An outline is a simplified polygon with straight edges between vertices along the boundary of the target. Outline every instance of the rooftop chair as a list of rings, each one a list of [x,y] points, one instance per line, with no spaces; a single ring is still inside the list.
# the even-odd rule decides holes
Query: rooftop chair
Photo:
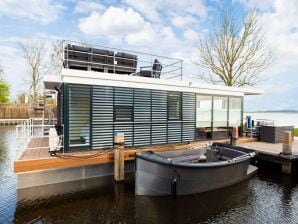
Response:
[[[155,59],[151,70],[142,70],[145,69],[151,68],[151,66],[148,66],[140,67],[140,72],[139,72],[133,75],[138,76],[153,78],[160,78],[162,67],[161,63],[156,59]]]

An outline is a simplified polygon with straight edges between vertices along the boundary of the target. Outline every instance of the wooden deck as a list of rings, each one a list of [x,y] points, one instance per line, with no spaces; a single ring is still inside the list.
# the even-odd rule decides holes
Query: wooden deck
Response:
[[[278,155],[282,154],[282,143],[278,143],[274,144],[275,143],[259,142],[251,142],[249,143],[243,143],[239,144],[239,145],[254,149],[259,152],[261,153],[273,155],[279,156]],[[298,140],[293,141],[292,156],[297,156],[298,158]]]
[[[49,156],[49,139],[46,137],[34,137],[30,139],[30,140],[25,151],[19,156],[18,160],[24,160],[37,159],[48,158]]]
[[[14,163],[14,172],[17,173],[51,169],[74,167],[88,165],[104,163],[110,163],[114,161],[114,154],[113,150],[92,150],[76,151],[64,153],[57,153],[57,156],[50,156],[49,151],[48,142],[48,138],[42,137],[37,138],[32,138],[28,144],[27,148],[24,151]],[[134,160],[135,153],[147,150],[157,151],[180,150],[195,146],[202,146],[207,144],[211,141],[198,141],[188,144],[183,143],[158,145],[143,147],[130,147],[125,149],[124,160]],[[241,143],[257,141],[253,138],[242,138],[238,140],[239,145]],[[221,142],[226,143],[230,141],[227,138],[222,140],[216,140],[216,142]]]
[[[283,147],[282,143],[278,143],[276,144],[272,143],[260,142],[256,142],[242,143],[238,145],[242,146],[246,146],[245,147],[253,149],[257,151],[257,158],[258,160],[271,162],[275,164],[280,164],[282,168],[282,173],[286,174],[290,174],[294,171],[293,170],[292,166],[295,161],[298,161],[298,140],[296,139],[295,139],[292,146],[292,154],[290,155],[286,155],[282,153],[282,147]]]

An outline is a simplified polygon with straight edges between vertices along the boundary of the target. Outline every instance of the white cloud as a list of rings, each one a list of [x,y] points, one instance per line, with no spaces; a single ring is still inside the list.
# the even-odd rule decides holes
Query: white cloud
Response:
[[[92,35],[103,38],[111,38],[115,40],[121,40],[124,36],[129,34],[133,32],[138,32],[146,26],[146,23],[140,15],[131,8],[125,10],[121,8],[111,7],[101,14],[97,12],[92,12],[90,16],[80,19],[79,23],[79,27],[82,32],[88,35]]]
[[[289,69],[293,69],[292,65],[298,68],[298,50],[297,46],[298,38],[298,32],[296,32],[298,25],[298,8],[297,1],[293,0],[283,1],[275,0],[273,6],[275,10],[264,12],[260,14],[260,20],[266,30],[268,44],[274,47],[276,55],[276,61],[272,67],[272,69],[275,74],[279,74],[283,71],[284,72]]]
[[[54,3],[53,1],[49,0],[28,0],[24,1],[14,0],[4,0],[0,1],[0,16],[5,16],[13,18],[22,19],[28,19],[41,24],[45,25],[56,20],[61,12],[62,11],[64,10],[64,6],[58,3]]]
[[[164,19],[168,17],[174,18],[177,16],[187,16],[191,15],[196,16],[201,19],[205,19],[207,15],[207,8],[204,4],[203,0],[153,0],[155,1],[149,0],[125,0],[126,4],[132,7],[143,14],[146,18],[153,22],[160,22]]]
[[[195,43],[199,40],[200,37],[198,33],[195,31],[191,29],[186,29],[188,30],[184,31],[183,36],[186,40],[194,44]]]
[[[155,22],[159,22],[161,19],[158,11],[157,10],[157,9],[161,2],[157,0],[158,1],[146,0],[141,0],[143,1],[137,0],[125,0],[126,3],[131,6],[135,9],[143,14],[150,20]]]
[[[158,38],[156,32],[152,26],[148,23],[146,23],[139,31],[131,33],[128,33],[124,38],[126,43],[132,46],[137,46],[152,45],[158,41]]]
[[[109,41],[110,42],[123,43],[127,44],[131,46],[146,47],[155,46],[153,45],[158,44],[158,48],[163,48],[166,46],[175,45],[178,41],[171,27],[167,26],[154,25],[150,23],[145,21],[142,16],[131,8],[125,10],[121,8],[111,7],[101,14],[97,12],[92,12],[90,16],[80,19],[79,23],[79,27],[82,32],[87,35],[92,35]]]
[[[188,27],[196,23],[198,21],[192,16],[185,16],[187,17],[181,16],[176,16],[172,18],[171,23],[175,26],[181,28],[185,28],[185,26],[189,26]]]
[[[106,7],[94,1],[88,0],[79,0],[77,4],[74,9],[74,13],[87,13],[95,11],[100,12],[104,11],[106,8]]]

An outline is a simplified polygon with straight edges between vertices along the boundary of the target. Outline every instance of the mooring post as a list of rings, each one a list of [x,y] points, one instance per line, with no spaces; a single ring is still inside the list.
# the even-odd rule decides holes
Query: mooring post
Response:
[[[119,182],[124,181],[124,133],[118,132],[115,136],[115,140],[114,159],[114,178],[116,182]]]
[[[287,155],[291,155],[292,153],[292,132],[290,131],[284,131],[283,138],[283,146],[282,150],[283,154]],[[287,161],[282,164],[282,173],[287,174],[291,174],[292,168],[292,164],[291,160]]]
[[[235,146],[236,145],[236,141],[239,137],[238,127],[233,127],[232,130],[231,141],[231,145]]]
[[[287,162],[282,163],[282,173],[285,174],[291,174],[292,170],[292,162],[291,161],[287,161]]]
[[[290,155],[292,154],[292,132],[290,131],[284,131],[283,136],[283,154]]]

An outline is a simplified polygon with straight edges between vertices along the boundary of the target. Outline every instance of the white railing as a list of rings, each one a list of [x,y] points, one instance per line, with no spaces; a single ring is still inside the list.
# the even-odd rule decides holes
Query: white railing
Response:
[[[63,142],[64,140],[64,132],[60,135],[50,136],[48,132],[51,128],[55,128],[55,125],[35,124],[34,120],[33,119],[29,119],[18,125],[17,124],[16,128],[17,150],[17,157],[18,157],[27,149],[38,149],[45,148],[50,150],[50,146],[51,146],[51,150],[62,150],[64,154]],[[51,143],[46,145],[42,144],[38,144],[35,146],[30,146],[29,143],[32,139],[33,140],[38,138],[43,138],[39,141],[46,141],[46,143]]]
[[[86,70],[94,70],[99,69],[103,72],[118,74],[125,74],[135,76],[142,76],[142,72],[146,71],[147,75],[151,73],[151,78],[171,79],[176,78],[182,80],[183,60],[163,56],[147,53],[104,46],[89,44],[73,41],[63,40],[61,46],[62,48],[60,56],[62,60],[61,66],[67,69],[71,69],[72,65],[76,65],[79,69]],[[153,65],[160,65],[162,66],[161,70],[155,70]],[[129,54],[131,58],[121,55],[122,53]],[[73,46],[82,48],[80,49],[74,49]],[[134,65],[127,66],[127,62]],[[121,60],[126,62],[121,64]],[[68,57],[71,55],[75,57]],[[158,63],[155,63],[157,59]]]

